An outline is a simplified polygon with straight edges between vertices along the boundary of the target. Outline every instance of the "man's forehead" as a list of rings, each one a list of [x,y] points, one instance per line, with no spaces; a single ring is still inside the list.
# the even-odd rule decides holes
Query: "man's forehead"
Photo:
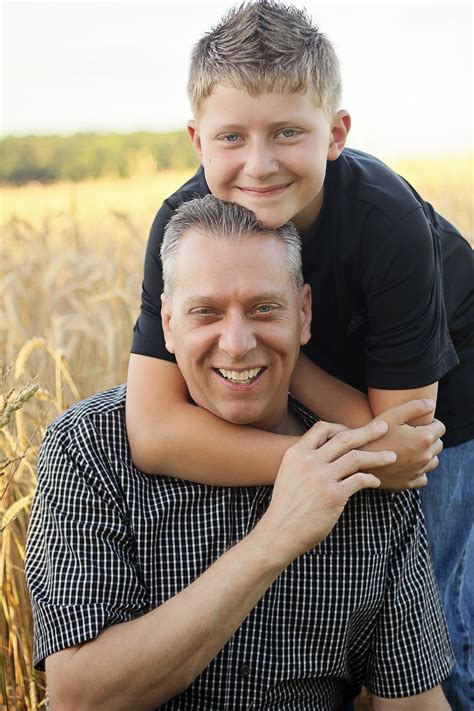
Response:
[[[287,255],[285,246],[279,239],[265,233],[228,238],[222,238],[195,231],[188,231],[183,239],[174,272],[173,285],[173,292],[179,294],[181,303],[236,299],[242,302],[254,300],[279,301],[289,301],[289,291],[293,291],[294,285],[287,268]]]

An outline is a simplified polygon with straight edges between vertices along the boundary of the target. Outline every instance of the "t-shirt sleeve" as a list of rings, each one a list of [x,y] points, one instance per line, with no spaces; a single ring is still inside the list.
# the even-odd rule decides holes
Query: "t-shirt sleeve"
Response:
[[[363,246],[362,259],[366,266],[363,275],[363,287],[367,310],[368,327],[366,341],[366,382],[369,387],[388,389],[404,389],[422,387],[438,380],[459,362],[449,334],[444,302],[441,246],[437,235],[432,229],[421,208],[414,210],[394,225],[382,240],[377,232],[376,222],[368,229],[369,237]]]
[[[147,595],[140,578],[136,560],[135,547],[119,501],[114,500],[99,476],[74,454],[74,448],[62,444],[63,435],[50,427],[45,437],[40,453],[38,471],[38,485],[31,512],[25,565],[34,621],[34,664],[37,669],[44,670],[44,660],[54,652],[95,639],[105,627],[130,620],[147,612]]]
[[[372,693],[385,698],[399,698],[419,694],[432,688],[449,676],[453,666],[453,657],[437,587],[433,576],[431,560],[428,552],[425,527],[417,491],[394,493],[392,504],[392,555],[387,574],[387,585],[384,603],[378,617],[377,624],[368,656],[364,684]]]
[[[160,256],[160,250],[165,228],[173,213],[172,207],[166,201],[158,212],[152,224],[145,254],[144,277],[142,284],[141,307],[140,313],[134,327],[131,350],[134,354],[149,356],[176,363],[174,356],[166,350],[161,320],[161,296],[163,288],[162,270]]]

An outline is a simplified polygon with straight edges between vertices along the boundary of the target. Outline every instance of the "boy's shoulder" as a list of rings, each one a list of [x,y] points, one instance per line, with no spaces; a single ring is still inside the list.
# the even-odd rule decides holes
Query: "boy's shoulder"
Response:
[[[335,162],[328,162],[328,168],[327,179],[329,188],[327,192],[329,209],[335,207],[340,208],[342,203],[346,203],[350,209],[363,211],[374,210],[383,213],[389,221],[396,222],[415,210],[425,208],[425,203],[408,182],[380,160],[371,155],[352,148],[345,148],[340,157]]]
[[[211,192],[207,184],[202,166],[200,166],[193,176],[165,200],[165,204],[174,211],[183,203],[198,197],[203,197]]]

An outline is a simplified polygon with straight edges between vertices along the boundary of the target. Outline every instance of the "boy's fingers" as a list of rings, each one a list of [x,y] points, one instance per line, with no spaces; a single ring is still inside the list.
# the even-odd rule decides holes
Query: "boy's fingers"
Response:
[[[430,472],[437,468],[439,465],[439,461],[437,456],[434,456],[426,467],[425,466],[424,472]]]
[[[343,494],[348,499],[354,494],[363,489],[370,488],[376,488],[380,486],[380,480],[370,473],[358,472],[340,482],[338,486]]]
[[[428,399],[417,399],[393,407],[383,412],[379,417],[386,421],[390,425],[397,425],[404,424],[435,410],[435,401]]]

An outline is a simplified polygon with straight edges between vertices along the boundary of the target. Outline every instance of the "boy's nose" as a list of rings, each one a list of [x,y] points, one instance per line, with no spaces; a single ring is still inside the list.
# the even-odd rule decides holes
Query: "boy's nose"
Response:
[[[261,144],[250,146],[246,157],[244,171],[246,176],[256,180],[262,180],[271,175],[279,171],[279,165],[272,152],[266,145]]]
[[[222,329],[219,341],[219,346],[221,350],[225,352],[235,361],[242,359],[248,353],[256,348],[256,339],[252,328],[247,324],[243,318],[237,317],[232,317],[222,324]]]

